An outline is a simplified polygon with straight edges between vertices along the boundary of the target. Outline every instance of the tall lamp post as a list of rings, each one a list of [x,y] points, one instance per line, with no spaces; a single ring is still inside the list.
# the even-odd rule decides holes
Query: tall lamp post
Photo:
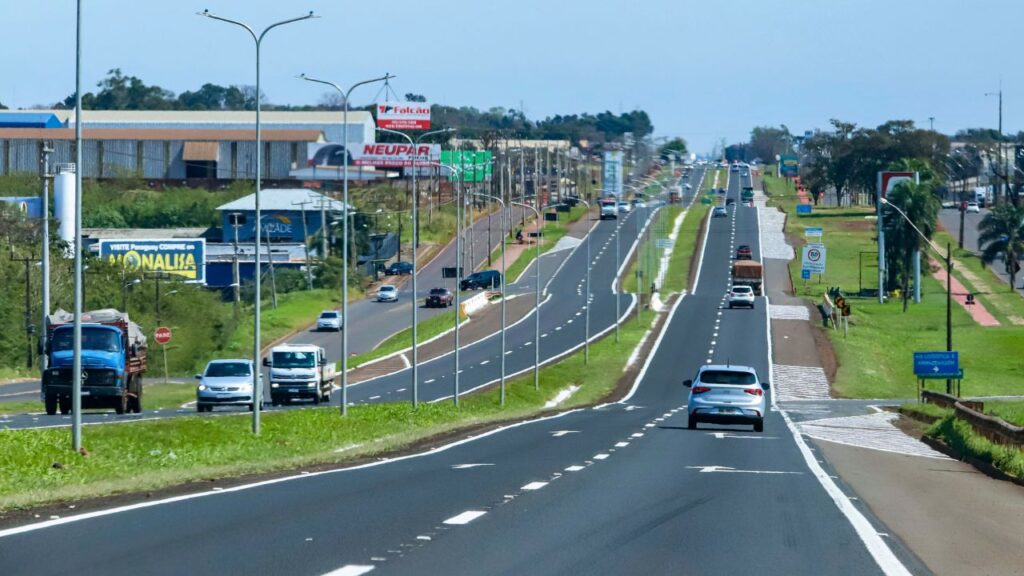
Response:
[[[255,100],[256,112],[255,143],[256,147],[255,208],[254,240],[255,244],[254,285],[254,320],[253,359],[254,365],[258,365],[261,354],[261,289],[260,266],[260,237],[259,230],[261,219],[261,208],[260,204],[262,169],[261,114],[260,71],[260,57],[262,41],[270,30],[283,25],[308,19],[317,18],[312,11],[303,16],[277,22],[268,26],[258,34],[248,25],[239,21],[221,17],[204,10],[199,15],[238,26],[246,30],[254,40],[256,52],[256,93]],[[260,418],[263,394],[262,381],[262,371],[256,370],[255,377],[252,428],[253,434],[260,434]]]
[[[81,347],[82,341],[81,320],[84,292],[83,262],[81,249],[82,237],[82,179],[81,175],[82,157],[81,47],[82,0],[77,0],[76,7],[75,117],[75,190],[74,243],[73,248],[74,254],[73,336],[72,385],[72,442],[73,450],[80,451],[82,446],[81,395],[82,366],[81,361]],[[48,214],[43,214],[43,218],[48,218]]]
[[[535,390],[539,390],[539,363],[540,334],[539,330],[540,320],[540,299],[541,287],[540,276],[542,232],[544,223],[541,217],[541,211],[561,205],[561,203],[557,203],[544,206],[539,209],[530,204],[519,202],[512,202],[513,205],[532,210],[535,214],[537,225],[536,249],[535,294],[535,337],[534,342],[535,356],[534,379]],[[508,279],[503,279],[503,283]]]
[[[333,87],[343,98],[343,144],[344,148],[343,163],[343,202],[344,218],[343,222],[342,261],[342,306],[343,310],[342,315],[343,328],[342,333],[341,360],[342,398],[341,415],[347,416],[348,348],[348,285],[349,251],[348,247],[349,237],[349,224],[351,209],[349,202],[349,159],[348,116],[350,95],[355,88],[367,84],[389,80],[396,77],[387,73],[381,77],[358,82],[350,86],[348,90],[344,90],[336,83],[320,79],[311,78],[302,73],[299,77],[304,80]]]
[[[505,406],[506,390],[506,303],[507,298],[506,287],[506,263],[507,221],[506,206],[505,201],[498,197],[476,191],[475,195],[489,199],[498,202],[501,206],[501,214],[500,223],[502,243],[501,259],[502,273],[501,330],[500,383],[500,405]]]
[[[944,259],[946,264],[947,279],[946,304],[946,351],[952,351],[951,291],[953,266],[951,254],[951,243],[947,243],[945,255],[943,256],[941,248],[926,236],[911,220],[903,210],[883,197],[881,200],[881,205],[890,207],[895,210],[936,253],[939,257]],[[952,393],[952,379],[946,379],[946,390],[947,394]]]
[[[590,311],[591,289],[590,279],[591,259],[591,233],[588,229],[586,236],[586,267],[585,282],[586,286],[585,299],[585,328],[584,351],[584,361],[585,365],[589,365],[589,346],[590,324]],[[591,210],[591,204],[587,201],[577,196],[577,201],[582,203],[587,207],[588,218]]]
[[[417,279],[418,275],[417,262],[417,247],[419,238],[418,219],[418,204],[419,200],[417,186],[417,173],[421,163],[414,160],[412,170],[412,194],[413,198],[411,215],[412,225],[411,237],[412,241],[411,255],[412,273],[412,292],[413,298],[412,309],[412,404],[415,409],[418,405],[418,298]],[[451,132],[455,129],[449,128],[427,132],[418,136],[415,140],[408,135],[399,131],[381,128],[377,128],[377,131],[399,135],[404,138],[412,145],[417,145],[428,136]]]

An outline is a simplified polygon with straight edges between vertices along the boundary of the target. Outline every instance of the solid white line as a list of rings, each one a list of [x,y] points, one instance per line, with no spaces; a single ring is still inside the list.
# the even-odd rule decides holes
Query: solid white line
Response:
[[[434,382],[436,379],[431,378],[433,379],[429,379],[423,382],[426,384],[428,384]]]
[[[451,525],[464,525],[486,514],[486,511],[469,510],[448,519],[443,522],[444,524]]]
[[[324,576],[360,576],[369,572],[375,569],[375,565],[347,565],[335,570],[324,574]]]
[[[775,387],[772,381],[772,407],[781,415],[809,469],[840,511],[848,520],[881,570],[888,575],[902,576],[911,574],[893,552],[867,519],[850,501],[816,459],[787,413],[777,405]],[[767,289],[764,293],[767,349],[769,366],[773,361],[773,355],[770,310],[770,303]],[[763,242],[759,208],[756,213],[758,229],[758,248],[760,253]]]
[[[532,491],[538,490],[542,488],[548,484],[548,482],[535,481],[537,482],[532,482],[525,485],[521,487],[521,490],[525,490]]]
[[[399,355],[403,362],[404,368],[408,369],[411,368],[411,364],[407,356],[403,353],[403,354]]]

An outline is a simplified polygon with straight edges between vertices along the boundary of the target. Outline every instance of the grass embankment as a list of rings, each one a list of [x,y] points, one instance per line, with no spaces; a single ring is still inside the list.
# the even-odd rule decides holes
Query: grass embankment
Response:
[[[587,213],[586,207],[580,204],[570,209],[569,213],[558,213],[559,221],[546,221],[542,229],[541,246],[541,255],[551,249],[568,231],[571,224],[577,221]],[[508,265],[505,282],[510,283],[516,280],[519,276],[536,257],[536,246],[531,244],[528,249],[523,251],[514,262]],[[501,248],[500,246],[493,252],[492,261],[500,263],[501,259]],[[530,240],[536,241],[536,237]]]
[[[378,344],[373,350],[353,357],[348,361],[350,369],[368,362],[411,347],[412,331],[411,327],[399,331]],[[421,344],[430,339],[446,331],[454,328],[455,310],[454,309],[418,322],[417,342]],[[468,317],[463,314],[460,319],[460,323],[464,323]],[[337,365],[340,371],[340,361]]]
[[[580,387],[559,409],[595,403],[612,391],[623,373],[626,358],[653,321],[653,314],[644,311],[640,323],[623,324],[620,345],[608,337],[590,346],[590,364],[584,365],[581,351],[541,371],[540,390],[534,391],[532,374],[509,380],[506,407],[499,406],[497,390],[492,389],[463,398],[459,409],[450,402],[423,404],[415,410],[408,404],[376,404],[351,407],[348,418],[339,417],[336,407],[264,413],[261,436],[251,435],[249,416],[186,417],[113,426],[87,427],[83,441],[90,455],[83,457],[71,452],[66,429],[0,430],[0,511],[58,501],[136,491],[147,491],[184,483],[295,468],[315,464],[333,464],[374,456],[410,445],[425,438],[471,426],[519,419],[541,412],[545,403],[568,386]]]
[[[915,397],[916,379],[912,372],[912,352],[945,349],[945,289],[930,275],[923,275],[921,304],[910,303],[908,311],[902,313],[902,303],[894,299],[882,305],[874,298],[857,298],[859,286],[872,287],[877,285],[877,268],[872,267],[876,251],[872,208],[850,207],[834,208],[818,206],[811,215],[796,217],[795,212],[796,195],[778,179],[765,177],[766,191],[772,195],[771,204],[780,207],[790,215],[786,226],[799,258],[804,226],[823,227],[827,256],[827,273],[822,280],[803,281],[799,277],[799,260],[790,264],[796,294],[819,303],[827,287],[838,286],[844,290],[853,309],[848,337],[843,339],[842,332],[827,331],[840,361],[833,388],[840,396],[867,398]],[[952,319],[954,348],[960,352],[960,362],[965,371],[962,392],[966,395],[1024,394],[1024,366],[1019,356],[1024,347],[1024,330],[1015,326],[985,327],[978,326],[963,309],[954,301]],[[944,381],[931,381],[930,386],[944,388]]]
[[[185,383],[173,383],[163,384],[147,383],[144,392],[143,402],[146,410],[178,409],[182,404],[195,400],[195,384],[191,382]],[[20,414],[32,412],[43,412],[44,407],[41,401],[37,400],[0,403],[0,414]],[[155,377],[153,381],[159,381]]]
[[[285,336],[312,324],[323,310],[335,308],[340,304],[340,295],[338,290],[321,290],[294,292],[278,296],[278,307],[274,309],[264,303],[261,314],[261,342],[265,346]],[[249,322],[241,323],[225,347],[224,352],[227,357],[252,358],[253,324]],[[350,295],[358,291],[350,287]]]

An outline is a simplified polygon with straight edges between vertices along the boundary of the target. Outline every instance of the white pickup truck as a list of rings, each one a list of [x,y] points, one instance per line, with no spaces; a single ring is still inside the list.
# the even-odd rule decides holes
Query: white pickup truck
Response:
[[[270,367],[270,393],[272,406],[287,404],[296,399],[309,399],[314,403],[329,402],[336,376],[335,363],[327,361],[324,349],[319,346],[308,344],[291,345],[287,344],[273,347],[268,357],[264,358],[263,365]]]

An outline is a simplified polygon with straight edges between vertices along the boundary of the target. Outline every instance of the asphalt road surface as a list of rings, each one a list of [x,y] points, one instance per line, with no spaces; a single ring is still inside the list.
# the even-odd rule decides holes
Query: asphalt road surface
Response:
[[[542,297],[540,335],[540,358],[542,363],[559,357],[569,350],[582,345],[585,334],[585,278],[588,265],[584,248],[549,253],[542,256],[540,266],[542,284],[546,286]],[[599,221],[592,230],[591,291],[591,337],[612,327],[616,320],[616,297],[620,300],[620,313],[626,315],[633,301],[632,294],[613,294],[612,281],[647,219],[655,208],[634,210],[615,221]],[[488,338],[460,348],[458,394],[465,394],[500,379],[501,351],[499,334],[495,334]],[[349,386],[348,403],[403,401],[411,398],[411,368]],[[423,402],[453,397],[456,392],[454,353],[419,363],[419,397]],[[532,315],[507,329],[506,373],[510,375],[530,370],[534,362],[535,319]],[[145,411],[141,414],[116,416],[110,411],[92,411],[83,413],[83,424],[94,424],[195,415],[194,409]],[[70,425],[71,416],[48,416],[36,414],[20,414],[0,417],[0,429],[32,428],[66,426]],[[513,291],[533,298],[533,285],[537,267],[533,264]],[[690,176],[694,189],[683,197],[684,202],[691,201],[701,177],[699,169]],[[243,410],[226,408],[207,417]],[[308,342],[308,334],[301,334],[292,341]],[[619,257],[617,262],[615,246],[617,232],[619,236]],[[340,394],[336,392],[331,403],[340,406]],[[301,408],[301,406],[267,408],[271,410]]]
[[[524,423],[422,454],[350,468],[141,505],[76,519],[70,518],[0,532],[0,554],[4,567],[31,574],[224,574],[564,574],[908,574],[901,559],[917,570],[907,552],[877,534],[886,531],[875,519],[849,513],[850,506],[800,438],[790,432],[781,410],[767,413],[764,433],[754,434],[749,427],[702,426],[696,431],[686,430],[686,393],[680,382],[708,361],[751,365],[767,380],[770,358],[766,302],[759,298],[753,311],[722,308],[735,244],[749,244],[759,257],[757,210],[737,205],[727,218],[711,218],[696,290],[678,302],[632,394],[622,402]],[[728,192],[735,196],[740,184],[733,178]]]

